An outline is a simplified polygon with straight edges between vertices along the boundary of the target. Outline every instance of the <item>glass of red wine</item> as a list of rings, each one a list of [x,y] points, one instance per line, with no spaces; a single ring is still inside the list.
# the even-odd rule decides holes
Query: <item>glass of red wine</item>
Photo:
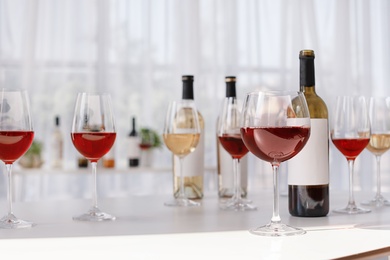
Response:
[[[244,142],[249,151],[259,158],[265,161],[270,162],[273,170],[273,214],[270,223],[250,230],[251,234],[266,236],[287,236],[305,234],[305,230],[282,223],[279,213],[279,183],[278,178],[279,167],[281,163],[290,159],[300,152],[305,145],[310,135],[310,118],[306,100],[303,93],[294,91],[260,91],[247,94],[243,107],[241,129],[241,134]]]
[[[224,99],[222,110],[218,120],[217,135],[222,147],[233,157],[233,173],[234,193],[232,197],[219,205],[222,210],[247,211],[258,209],[249,200],[242,198],[241,193],[242,195],[241,186],[240,159],[249,152],[242,139],[240,131],[242,105],[238,104],[238,100],[234,97],[228,97]]]
[[[173,201],[164,203],[165,206],[184,207],[198,206],[202,205],[198,201],[191,200],[186,197],[185,191],[183,171],[183,159],[189,154],[194,151],[199,142],[201,130],[199,122],[198,113],[195,104],[192,100],[182,100],[178,101],[172,101],[169,105],[165,121],[163,133],[163,139],[166,146],[173,154],[179,158],[179,176],[174,176],[175,180],[179,182],[179,193]]]
[[[336,101],[336,105],[331,122],[331,138],[333,143],[336,147],[347,159],[349,172],[349,200],[347,206],[343,208],[333,210],[334,212],[346,214],[358,214],[371,212],[371,210],[363,208],[357,206],[355,202],[353,188],[354,166],[355,159],[366,147],[369,144],[371,132],[369,115],[365,98],[361,96],[339,96]]]
[[[111,99],[109,94],[105,94],[79,93],[77,97],[74,113],[71,134],[72,141],[76,149],[86,158],[91,162],[92,169],[93,191],[93,203],[91,208],[84,214],[73,217],[74,220],[87,221],[100,221],[115,220],[115,217],[100,210],[97,204],[97,161],[101,158],[110,150],[114,143],[116,138],[116,134],[114,118],[112,107]]]
[[[12,167],[14,162],[18,159],[28,150],[32,143],[34,136],[32,121],[30,114],[29,101],[27,91],[23,90],[16,90],[0,89],[0,160],[4,161],[7,175],[7,189],[8,211],[7,215],[0,219],[0,228],[9,229],[32,227],[34,225],[32,222],[19,219],[13,214],[12,201],[13,188],[12,181]]]

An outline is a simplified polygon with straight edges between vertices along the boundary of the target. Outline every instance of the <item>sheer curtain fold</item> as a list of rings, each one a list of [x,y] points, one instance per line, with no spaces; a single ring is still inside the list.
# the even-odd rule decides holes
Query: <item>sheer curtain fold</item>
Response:
[[[388,45],[390,41],[390,4],[387,0],[369,1],[336,0],[324,1],[295,0],[291,1],[279,0],[224,1],[220,0],[183,1],[179,0],[100,0],[96,1],[0,0],[0,58],[1,84],[26,88],[31,92],[36,133],[36,138],[49,143],[50,130],[56,113],[62,117],[63,132],[68,133],[69,129],[74,98],[78,91],[102,90],[112,93],[117,117],[118,139],[115,147],[120,167],[125,167],[126,149],[122,144],[130,127],[130,116],[136,116],[139,127],[146,126],[161,131],[167,101],[181,97],[181,74],[195,74],[195,99],[206,120],[207,167],[215,167],[215,121],[224,92],[224,78],[227,74],[238,76],[238,94],[242,99],[246,92],[261,88],[298,89],[298,53],[300,49],[311,48],[316,51],[316,74],[319,93],[331,107],[334,97],[339,94],[390,95],[389,83],[390,51]],[[172,155],[164,148],[157,151],[155,167],[170,167]],[[65,155],[68,165],[74,168],[76,153],[67,137]],[[365,158],[365,172],[374,166],[370,160]],[[338,156],[334,153],[333,161],[337,165]],[[335,183],[340,182],[339,177],[334,177]]]

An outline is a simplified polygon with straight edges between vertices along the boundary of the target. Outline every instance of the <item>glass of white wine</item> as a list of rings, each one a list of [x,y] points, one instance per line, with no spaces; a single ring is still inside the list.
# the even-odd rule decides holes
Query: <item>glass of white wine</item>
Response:
[[[364,201],[360,204],[371,206],[378,207],[385,205],[390,205],[389,201],[382,195],[381,190],[381,174],[380,165],[381,157],[384,153],[390,149],[390,97],[371,97],[369,105],[369,112],[371,127],[371,134],[370,141],[366,148],[369,151],[375,156],[376,160],[376,183],[377,187],[376,194],[371,200]]]
[[[195,206],[199,206],[200,203],[189,199],[186,197],[184,187],[184,182],[182,166],[184,157],[194,151],[199,141],[201,130],[200,128],[197,110],[193,100],[172,101],[169,105],[167,113],[163,133],[163,139],[166,146],[173,154],[179,158],[180,166],[179,164],[180,172],[179,170],[180,178],[180,188],[179,195],[171,202],[165,202],[166,206],[184,207]]]

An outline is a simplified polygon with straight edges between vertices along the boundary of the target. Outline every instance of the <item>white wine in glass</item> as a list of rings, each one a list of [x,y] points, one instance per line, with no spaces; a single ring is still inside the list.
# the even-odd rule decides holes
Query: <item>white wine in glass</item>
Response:
[[[194,151],[199,141],[201,128],[200,128],[197,110],[195,104],[192,100],[182,100],[180,101],[174,101],[169,104],[163,132],[163,139],[166,146],[173,154],[179,158],[180,168],[179,175],[180,173],[180,188],[178,196],[171,202],[164,203],[167,206],[176,206],[180,207],[195,206],[199,206],[200,203],[187,198],[184,190],[183,165],[183,159],[189,154]]]
[[[382,195],[381,188],[381,169],[380,165],[382,155],[390,149],[390,97],[371,97],[369,104],[369,112],[371,127],[371,135],[370,140],[366,148],[369,151],[375,156],[376,162],[376,187],[377,187],[375,196],[370,200],[364,201],[360,204],[369,206],[380,207],[386,205],[390,205],[388,200]]]

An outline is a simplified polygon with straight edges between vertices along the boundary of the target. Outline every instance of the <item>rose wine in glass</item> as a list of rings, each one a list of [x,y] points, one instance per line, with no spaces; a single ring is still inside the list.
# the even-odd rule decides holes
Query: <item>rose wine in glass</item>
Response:
[[[370,140],[370,122],[366,102],[364,97],[338,96],[334,113],[334,117],[331,123],[331,137],[332,141],[336,147],[345,157],[347,159],[349,172],[349,200],[347,206],[343,208],[334,210],[334,212],[345,214],[357,214],[370,212],[371,210],[358,207],[355,202],[353,190],[354,164],[356,158],[365,148],[368,144]]]
[[[114,143],[116,138],[115,124],[112,109],[111,99],[109,94],[101,94],[79,93],[77,97],[74,114],[71,135],[72,142],[79,153],[80,153],[91,162],[92,169],[93,191],[93,203],[91,208],[85,213],[79,216],[72,217],[74,220],[87,221],[98,221],[115,220],[115,217],[100,210],[97,204],[97,162],[110,150]]]
[[[0,228],[10,229],[31,227],[31,226],[35,225],[31,222],[19,219],[13,214],[12,201],[13,188],[12,181],[12,167],[14,162],[18,159],[28,150],[32,143],[34,136],[33,128],[30,113],[28,96],[27,91],[21,90],[13,90],[1,89],[0,96],[0,158],[5,164],[7,175],[7,189],[8,213],[0,221]]]
[[[248,153],[248,150],[243,141],[240,133],[241,107],[238,101],[235,97],[228,97],[224,99],[223,106],[218,122],[217,136],[223,148],[232,156],[233,162],[233,168],[234,192],[233,196],[224,203],[221,203],[220,208],[224,210],[245,211],[256,210],[256,207],[248,200],[242,198],[241,193],[241,184],[240,159]]]
[[[290,159],[300,152],[307,142],[310,135],[310,117],[305,97],[302,92],[284,91],[260,91],[256,92],[248,93],[243,108],[243,113],[241,127],[241,134],[244,142],[249,151],[259,158],[265,161],[270,162],[273,170],[273,214],[270,223],[250,230],[251,234],[266,236],[287,236],[305,234],[305,230],[282,223],[279,213],[279,190],[278,171],[281,163]]]
[[[369,114],[371,126],[371,134],[370,141],[366,148],[369,151],[375,156],[376,162],[376,185],[377,187],[375,196],[370,200],[361,202],[361,204],[370,206],[379,207],[386,205],[390,205],[389,201],[382,195],[381,190],[381,172],[380,168],[381,156],[390,149],[390,124],[389,126],[390,118],[390,97],[371,97],[369,104]]]
[[[172,202],[166,202],[165,205],[168,206],[184,207],[193,206],[199,206],[201,203],[188,199],[186,196],[184,188],[183,167],[183,159],[189,154],[194,151],[199,141],[201,129],[199,124],[198,113],[193,100],[182,100],[180,101],[174,101],[169,104],[163,132],[163,139],[166,146],[175,156],[179,158],[179,164],[180,184],[179,193]]]

